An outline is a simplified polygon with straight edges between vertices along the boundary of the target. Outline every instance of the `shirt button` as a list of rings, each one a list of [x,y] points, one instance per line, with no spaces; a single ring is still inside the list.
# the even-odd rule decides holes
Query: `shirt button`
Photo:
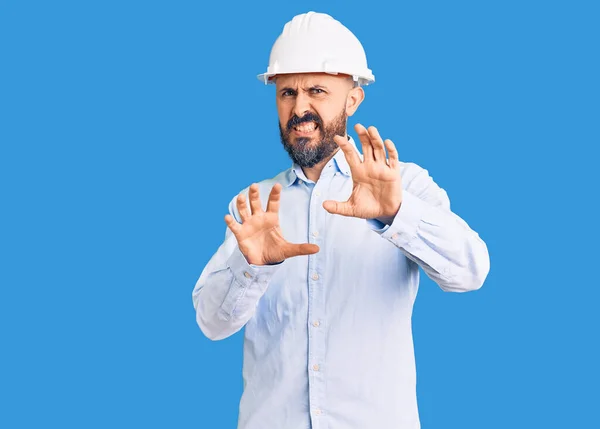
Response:
[[[318,321],[314,321],[313,324],[314,327],[318,327],[320,326],[320,322],[317,320]]]
[[[314,364],[316,365],[313,365],[313,370],[315,371],[319,371],[320,368],[318,364]]]
[[[319,275],[316,273],[315,272],[312,276],[313,281],[314,280],[318,280],[319,279]]]
[[[311,234],[315,237],[318,237],[319,236],[319,232],[318,231],[315,231]]]
[[[315,196],[319,197],[321,194],[318,190],[316,193],[315,191]]]
[[[298,183],[301,185],[303,183],[302,179],[298,179]]]
[[[322,411],[320,409],[316,409],[315,411],[315,415],[319,416],[320,414],[321,416]]]
[[[246,271],[245,273],[244,271],[244,276],[248,278],[251,278],[252,277],[251,274]]]
[[[398,234],[396,233],[395,233],[390,237],[395,240],[396,239],[398,238]]]

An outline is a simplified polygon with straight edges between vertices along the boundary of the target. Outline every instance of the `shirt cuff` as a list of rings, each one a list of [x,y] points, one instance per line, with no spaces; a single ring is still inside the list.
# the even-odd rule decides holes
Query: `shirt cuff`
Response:
[[[399,247],[403,247],[407,245],[417,236],[417,231],[421,220],[426,211],[432,207],[429,204],[403,189],[403,199],[400,208],[391,225],[387,225],[375,219],[368,219],[367,222],[370,228]]]
[[[280,267],[282,263],[270,265],[260,266],[248,263],[244,256],[237,246],[226,262],[233,275],[233,278],[228,291],[220,308],[220,316],[223,320],[228,321],[253,308],[258,300],[266,290],[273,275]]]
[[[366,219],[367,223],[372,230],[380,234],[381,234],[386,231],[389,227],[389,226],[382,222],[377,219]]]
[[[235,250],[228,259],[227,264],[239,285],[243,287],[248,287],[252,282],[264,283],[268,283],[275,272],[279,269],[283,262],[269,265],[259,265],[249,264],[237,245]]]

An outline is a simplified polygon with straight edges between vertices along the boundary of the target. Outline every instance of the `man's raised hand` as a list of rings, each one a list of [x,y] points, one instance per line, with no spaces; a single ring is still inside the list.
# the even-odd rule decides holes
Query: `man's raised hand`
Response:
[[[287,242],[283,236],[279,224],[279,216],[278,216],[282,186],[278,183],[272,187],[265,212],[262,208],[259,193],[259,188],[257,184],[252,184],[249,189],[249,208],[244,194],[238,195],[236,202],[242,223],[238,223],[229,213],[225,217],[225,222],[236,238],[241,252],[245,257],[248,263],[256,265],[266,265],[278,263],[290,257],[313,254],[319,252],[319,246],[310,243],[296,244]]]

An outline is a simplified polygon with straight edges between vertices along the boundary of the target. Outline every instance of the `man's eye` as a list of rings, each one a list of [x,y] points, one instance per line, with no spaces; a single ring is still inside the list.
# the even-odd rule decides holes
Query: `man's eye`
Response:
[[[285,91],[281,94],[285,97],[293,96],[295,95],[294,91],[290,90],[286,90],[288,91]]]
[[[311,91],[313,94],[319,94],[325,92],[322,89],[318,88],[312,88]]]

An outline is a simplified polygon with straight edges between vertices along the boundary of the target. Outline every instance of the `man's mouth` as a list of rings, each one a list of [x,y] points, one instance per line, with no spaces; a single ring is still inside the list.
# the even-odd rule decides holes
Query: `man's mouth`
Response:
[[[309,122],[305,122],[297,125],[293,127],[294,131],[298,134],[299,134],[303,135],[310,134],[315,131],[318,127],[318,126],[315,122],[311,121]]]

